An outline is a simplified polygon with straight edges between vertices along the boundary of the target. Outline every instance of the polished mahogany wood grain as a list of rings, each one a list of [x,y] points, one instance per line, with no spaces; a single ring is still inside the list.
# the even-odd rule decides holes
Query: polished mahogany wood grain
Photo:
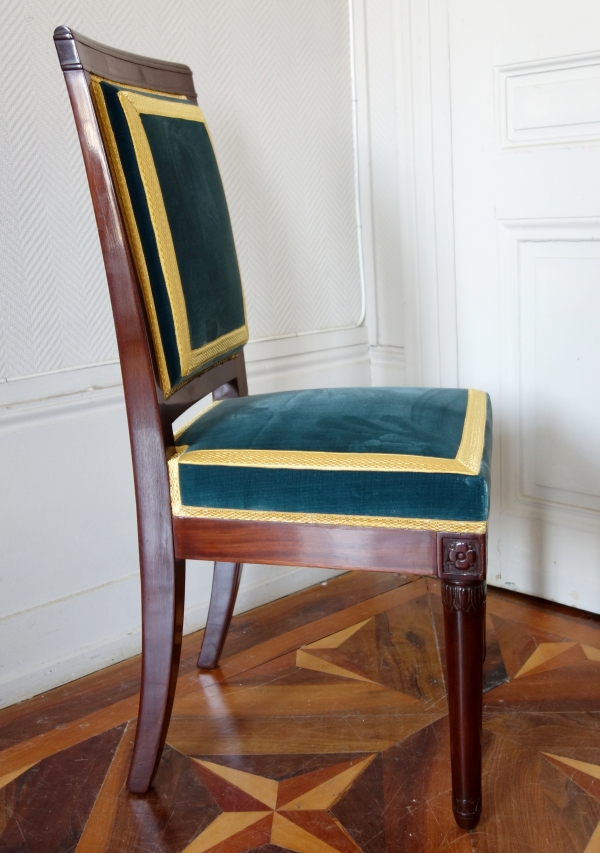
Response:
[[[212,393],[214,400],[247,395],[248,391],[243,350],[233,357],[207,370],[176,391],[172,396],[165,400],[162,390],[156,382],[156,392],[163,431],[163,438],[166,447],[174,443],[172,427],[173,422],[195,403]]]
[[[185,582],[185,561],[176,559],[172,581],[165,585],[157,571],[142,572],[142,591],[144,627],[142,680],[136,737],[127,787],[132,793],[145,793],[158,768],[171,716],[179,669],[183,630]],[[165,609],[174,616],[173,623],[162,616]]]
[[[464,829],[473,829],[478,823],[481,813],[481,764],[482,756],[481,737],[485,610],[484,582],[469,588],[468,594],[478,599],[475,605],[461,610],[444,606],[444,617],[447,659],[449,718],[450,722],[453,801],[453,810],[458,824]]]
[[[133,463],[138,523],[138,536],[142,579],[143,647],[141,715],[133,766],[132,784],[137,791],[146,790],[151,780],[168,724],[172,687],[172,669],[177,656],[177,615],[183,588],[175,564],[168,478],[165,463],[165,447],[156,391],[156,380],[146,325],[133,265],[85,73],[81,63],[77,66],[77,47],[67,28],[59,28],[55,37],[75,118],[98,226],[115,322],[125,396]],[[152,652],[159,646],[162,650],[157,658]],[[148,719],[148,729],[141,723]]]
[[[88,72],[122,83],[182,95],[191,98],[196,98],[191,69],[186,65],[144,57],[104,45],[65,27],[57,27],[54,36],[58,54],[63,70],[75,70],[84,69]]]
[[[234,521],[174,517],[173,522],[177,557],[189,559],[216,559],[224,561],[307,566],[337,569],[355,569],[436,575],[436,533],[432,532],[268,522]]]
[[[481,815],[482,769],[482,712],[483,668],[485,652],[486,586],[486,536],[450,537],[438,534],[438,575],[442,581],[441,589],[444,617],[452,777],[452,795],[455,820],[462,829],[471,830],[477,826]]]

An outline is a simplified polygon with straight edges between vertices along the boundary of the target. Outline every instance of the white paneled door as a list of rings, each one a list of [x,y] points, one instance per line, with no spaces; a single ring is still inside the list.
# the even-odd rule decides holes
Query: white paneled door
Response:
[[[447,3],[430,0],[431,32],[447,24],[448,41],[432,47],[449,55],[448,91],[451,129],[458,384],[486,389],[492,394],[496,422],[494,510],[491,526],[492,582],[600,613],[600,3],[595,0],[451,0]]]

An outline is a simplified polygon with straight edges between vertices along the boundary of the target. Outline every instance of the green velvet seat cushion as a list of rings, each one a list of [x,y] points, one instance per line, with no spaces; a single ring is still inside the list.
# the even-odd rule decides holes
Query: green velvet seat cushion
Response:
[[[117,85],[100,78],[93,78],[92,90],[120,200],[153,334],[161,383],[166,396],[199,371],[236,352],[248,339],[241,281],[227,204],[211,140],[201,110],[186,100]]]
[[[230,517],[265,513],[307,516],[290,520],[310,521],[312,516],[344,516],[357,523],[368,524],[368,519],[390,519],[390,526],[402,526],[398,519],[415,520],[406,525],[436,529],[436,523],[449,520],[473,525],[473,532],[480,532],[488,516],[491,442],[491,408],[486,394],[456,389],[384,388],[346,388],[277,393],[223,400],[197,417],[175,436],[179,454],[170,462],[175,514],[202,515]]]

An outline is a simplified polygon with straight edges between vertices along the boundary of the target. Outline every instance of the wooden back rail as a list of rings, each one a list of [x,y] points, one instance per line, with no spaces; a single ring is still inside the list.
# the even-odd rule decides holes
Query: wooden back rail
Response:
[[[191,70],[185,65],[145,58],[100,44],[60,26],[53,36],[73,109],[99,232],[116,329],[132,453],[137,509],[143,612],[143,653],[141,697],[135,748],[128,783],[129,790],[140,794],[148,790],[160,759],[171,712],[178,669],[182,631],[186,559],[216,560],[213,591],[200,665],[216,666],[233,610],[242,562],[415,573],[441,577],[445,614],[450,721],[452,739],[453,805],[456,820],[464,829],[476,826],[481,808],[481,697],[485,592],[485,536],[380,528],[344,527],[307,524],[173,518],[165,454],[174,443],[172,424],[185,410],[211,392],[214,399],[248,394],[243,352],[200,374],[165,400],[158,378],[147,320],[131,254],[89,88],[90,73],[118,82],[183,96],[197,103]],[[451,560],[457,548],[475,550],[477,561],[466,571]]]

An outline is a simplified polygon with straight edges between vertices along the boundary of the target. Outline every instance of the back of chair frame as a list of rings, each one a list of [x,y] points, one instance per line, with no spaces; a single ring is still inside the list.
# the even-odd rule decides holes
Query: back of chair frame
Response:
[[[143,627],[142,698],[139,720],[145,736],[137,739],[128,785],[131,791],[145,792],[161,755],[155,744],[164,742],[176,682],[183,621],[183,589],[185,582],[185,563],[174,559],[174,538],[166,455],[174,443],[172,423],[192,404],[212,392],[215,399],[248,394],[243,351],[193,377],[166,399],[162,388],[132,254],[90,89],[93,74],[120,84],[182,96],[195,105],[196,99],[191,70],[185,65],[154,60],[106,47],[81,36],[64,26],[55,30],[54,39],[70,99],[83,155],[105,265],[120,358],[131,447],[135,488],[142,587]],[[165,693],[155,673],[171,671],[169,692]],[[174,641],[172,645],[156,642],[156,626]]]
[[[123,380],[133,459],[139,522],[143,522],[144,537],[140,537],[140,549],[144,548],[144,539],[154,530],[172,556],[170,500],[165,462],[165,450],[173,444],[172,422],[192,404],[210,392],[217,398],[247,394],[244,359],[242,353],[194,377],[166,399],[151,341],[151,336],[130,246],[90,90],[91,76],[103,78],[118,84],[152,90],[167,95],[185,97],[192,105],[197,103],[191,70],[185,65],[151,59],[111,48],[88,39],[63,26],[56,29],[54,39],[70,98],[81,145],[99,232],[115,323]]]
[[[136,325],[124,329],[115,290],[132,289],[132,277],[138,281],[133,294],[141,308],[146,342],[150,341],[153,372],[158,385],[157,399],[164,423],[165,439],[172,442],[169,423],[201,393],[223,384],[221,375],[207,378],[177,395],[178,386],[187,385],[191,379],[240,350],[247,339],[243,297],[225,198],[204,119],[197,106],[191,70],[187,66],[150,59],[101,45],[60,26],[55,32],[55,42],[71,98],[89,176],[100,171],[90,186],[99,228],[113,306],[119,347],[123,333],[140,332]],[[132,192],[131,163],[123,155],[137,150],[135,139],[118,136],[127,125],[131,111],[144,133],[144,145],[150,141],[147,122],[158,123],[161,134],[169,133],[186,153],[193,147],[204,147],[191,166],[200,172],[198,183],[211,189],[200,201],[213,208],[200,210],[196,220],[205,219],[195,231],[188,226],[180,242],[194,246],[194,258],[182,258],[196,279],[189,283],[181,273],[181,258],[175,255],[171,212],[164,222],[167,231],[165,245],[157,245],[162,223],[153,220],[138,226],[139,209],[165,208],[174,196],[173,209],[189,200],[178,197],[171,183],[164,194],[155,168],[153,178],[159,197],[137,201]],[[183,352],[175,352],[179,373],[170,366],[168,376],[163,355],[165,330],[157,331],[158,300],[147,281],[151,258],[143,234],[156,239],[151,247],[159,265],[169,247],[172,253],[179,292],[173,296],[171,281],[162,301],[173,314],[179,306],[188,337],[189,365],[184,364]],[[188,294],[191,288],[191,302],[201,306],[201,324],[208,315],[208,328],[196,329],[194,341]],[[219,373],[244,379],[243,358]],[[215,317],[215,312],[234,314],[233,336],[222,317]],[[96,118],[101,120],[102,136],[96,119],[93,128],[84,118],[90,111],[90,99]],[[197,284],[205,267],[204,280],[211,278],[202,294]],[[220,214],[220,220],[201,246],[204,233]],[[116,241],[105,240],[107,227],[119,234]],[[178,140],[184,131],[189,136],[193,132],[192,146]],[[162,152],[148,149],[154,166]],[[162,160],[174,159],[172,144]],[[114,117],[114,105],[128,108]],[[133,175],[140,187],[144,187],[141,173]],[[167,280],[166,263],[158,273]],[[111,197],[110,201],[98,197],[100,191]],[[172,328],[179,317],[169,316]],[[182,121],[180,113],[195,121]],[[120,204],[120,212],[113,203],[115,197]],[[88,85],[82,88],[82,77]],[[134,105],[142,102],[141,110]],[[217,295],[208,291],[218,289]],[[122,359],[125,371],[128,364]]]

